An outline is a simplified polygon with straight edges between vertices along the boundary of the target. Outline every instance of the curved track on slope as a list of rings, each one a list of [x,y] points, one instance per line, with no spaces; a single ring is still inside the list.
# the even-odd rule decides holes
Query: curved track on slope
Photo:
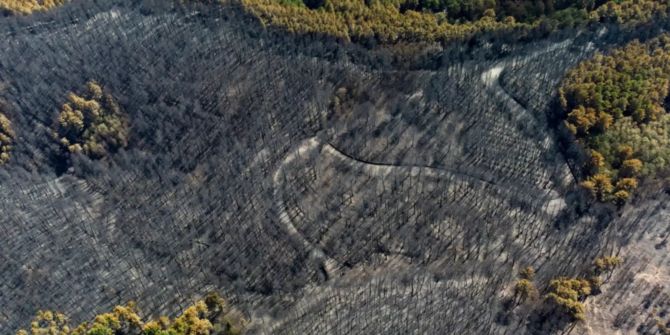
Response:
[[[330,143],[321,143],[316,136],[305,140],[297,147],[287,154],[273,174],[274,195],[275,203],[279,212],[279,219],[287,233],[297,240],[310,252],[311,256],[322,261],[324,270],[328,276],[336,275],[342,267],[337,261],[327,255],[322,249],[306,239],[297,229],[292,220],[280,191],[284,182],[285,166],[302,156],[309,156],[318,150],[322,153],[331,154],[368,173],[372,176],[382,176],[396,171],[403,170],[410,175],[416,176],[421,175],[429,177],[438,178],[450,175],[458,175],[479,182],[499,187],[501,186],[494,182],[473,174],[458,170],[416,165],[399,165],[370,162],[352,156],[335,147]],[[569,46],[573,40],[567,40],[553,45],[524,57],[501,61],[482,73],[481,80],[492,92],[491,94],[504,100],[508,110],[514,113],[514,122],[526,122],[533,126],[537,127],[537,122],[529,111],[508,93],[500,83],[500,77],[507,68],[520,62],[527,62],[545,53]],[[547,212],[555,212],[561,209],[566,205],[555,191],[550,189]],[[551,143],[551,138],[547,137],[542,145],[538,144],[545,150]],[[531,190],[517,190],[521,192],[528,192]]]
[[[284,183],[285,174],[284,169],[286,165],[303,155],[307,155],[311,152],[319,148],[320,144],[317,139],[314,137],[304,141],[295,149],[288,154],[282,161],[273,175],[273,181],[274,189],[273,194],[279,213],[279,219],[285,229],[290,235],[301,243],[311,254],[311,256],[323,262],[323,269],[329,277],[333,276],[341,266],[335,260],[327,256],[323,250],[306,239],[297,229],[293,223],[283,199],[279,191]]]
[[[512,114],[514,122],[520,123],[525,122],[530,128],[538,128],[539,124],[533,115],[511,95],[505,89],[500,82],[500,76],[511,66],[515,66],[520,63],[526,63],[544,54],[555,51],[559,49],[569,47],[573,42],[572,38],[561,42],[553,44],[541,50],[532,53],[528,55],[499,62],[481,74],[481,79],[485,86],[491,90],[493,96],[501,98],[505,103],[506,107]],[[547,136],[541,145],[537,145],[542,149],[548,149],[553,143],[552,137]]]

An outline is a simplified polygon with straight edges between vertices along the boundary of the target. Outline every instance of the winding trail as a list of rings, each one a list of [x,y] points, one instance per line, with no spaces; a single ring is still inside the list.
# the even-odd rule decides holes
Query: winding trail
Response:
[[[495,183],[474,175],[470,175],[453,169],[440,168],[420,165],[400,165],[381,163],[366,161],[348,154],[329,143],[324,145],[323,152],[333,155],[355,167],[357,167],[374,177],[384,176],[400,170],[404,170],[412,176],[424,175],[430,177],[443,177],[453,175],[461,175],[486,184],[492,185],[496,185]]]
[[[320,247],[309,241],[299,232],[292,220],[285,203],[281,190],[285,182],[286,166],[302,156],[308,156],[314,154],[329,154],[374,177],[382,177],[394,172],[403,171],[412,176],[422,175],[427,177],[440,178],[455,176],[464,177],[478,183],[484,183],[497,188],[505,188],[506,186],[463,171],[425,166],[403,165],[398,165],[370,162],[354,157],[340,150],[329,143],[322,143],[316,136],[305,140],[289,153],[285,157],[273,174],[273,197],[278,210],[280,222],[288,234],[299,241],[309,252],[312,257],[323,262],[323,269],[329,277],[337,275],[342,267],[337,261],[327,255]],[[527,62],[543,54],[567,47],[572,44],[573,40],[566,40],[525,56],[501,61],[497,63],[481,74],[481,79],[486,88],[490,90],[493,96],[505,102],[507,109],[514,114],[513,122],[524,122],[533,127],[540,127],[533,115],[502,87],[500,83],[500,77],[508,67]],[[564,208],[566,204],[553,189],[545,193],[550,197],[546,200],[545,211],[551,215]],[[553,143],[551,137],[547,136],[542,144],[536,143],[540,149],[545,150]],[[537,193],[540,189],[531,190],[521,189],[516,185],[516,191],[530,194]]]
[[[542,128],[538,121],[528,109],[519,103],[516,98],[507,92],[500,82],[500,76],[510,67],[514,67],[520,64],[525,64],[542,55],[562,49],[566,48],[574,43],[574,39],[567,39],[563,41],[555,43],[545,48],[526,55],[503,60],[495,64],[489,69],[485,71],[481,74],[481,79],[486,88],[490,91],[492,95],[505,103],[506,110],[511,113],[513,122],[517,124],[524,124],[527,128],[534,129],[538,129]],[[544,151],[557,146],[556,141],[548,132],[543,140],[534,143],[539,150]],[[563,175],[564,183],[573,184],[576,179],[570,168],[568,167],[568,173]],[[561,202],[560,196],[556,195],[554,200],[550,201],[553,209],[562,209],[566,204]],[[567,167],[567,162],[564,162]]]
[[[342,266],[335,260],[327,255],[321,248],[307,240],[298,230],[292,220],[282,195],[281,190],[284,184],[286,166],[302,156],[307,156],[315,153],[319,150],[319,154],[329,154],[355,168],[367,172],[370,176],[379,177],[395,172],[404,170],[412,176],[422,175],[435,178],[444,177],[456,174],[456,172],[452,172],[442,169],[423,166],[408,166],[372,163],[363,161],[348,155],[329,144],[321,143],[316,136],[305,140],[287,155],[273,174],[273,182],[274,188],[273,195],[277,209],[278,207],[280,222],[286,231],[291,236],[297,240],[310,252],[311,256],[323,262],[323,269],[330,278],[337,275]],[[494,184],[478,178],[476,181],[481,183]]]
[[[327,255],[323,250],[306,239],[296,228],[291,219],[280,191],[284,183],[284,179],[285,174],[284,170],[287,164],[291,163],[302,155],[307,155],[312,151],[319,149],[320,143],[315,136],[304,141],[295,149],[286,156],[273,175],[273,179],[274,189],[273,194],[276,205],[279,211],[279,218],[280,222],[288,233],[297,240],[301,242],[304,247],[310,252],[311,256],[323,262],[323,269],[329,277],[334,276],[341,267],[339,263]]]
[[[302,156],[308,156],[314,154],[328,154],[356,169],[364,171],[373,177],[383,177],[396,172],[404,172],[414,177],[421,176],[438,179],[453,177],[465,178],[475,183],[488,185],[494,188],[501,188],[501,186],[473,175],[469,175],[461,172],[438,168],[424,166],[396,165],[367,162],[351,156],[339,150],[330,144],[321,143],[315,136],[304,141],[286,156],[273,175],[273,197],[278,210],[279,220],[284,229],[288,234],[301,243],[314,259],[321,261],[326,275],[331,278],[341,274],[342,265],[324,252],[321,248],[308,240],[296,227],[290,215],[281,191],[284,184],[286,166]],[[553,198],[547,201],[544,209],[546,213],[552,215],[564,207],[565,203],[561,199]]]
[[[518,185],[506,185],[506,183],[499,183],[483,178],[475,173],[469,173],[463,170],[432,167],[428,166],[412,165],[398,165],[370,162],[352,156],[342,151],[329,143],[323,145],[322,152],[331,154],[353,167],[358,168],[374,177],[381,177],[397,171],[402,170],[414,177],[421,175],[433,178],[442,178],[447,179],[453,176],[458,176],[458,178],[468,179],[470,182],[484,184],[496,189],[513,189],[520,194],[533,194],[543,190],[548,197],[544,210],[548,215],[553,215],[567,206],[563,198],[554,190],[530,189],[526,187]]]
[[[537,121],[529,111],[523,106],[512,96],[508,93],[500,83],[500,76],[506,71],[508,67],[526,63],[544,54],[568,47],[574,42],[571,38],[555,44],[534,52],[528,55],[500,61],[487,70],[482,73],[481,79],[485,86],[491,90],[493,95],[505,102],[507,109],[512,112],[513,117],[513,121],[518,123],[525,122],[533,128],[539,127]],[[540,147],[542,149],[548,149],[553,143],[551,137],[547,136]]]

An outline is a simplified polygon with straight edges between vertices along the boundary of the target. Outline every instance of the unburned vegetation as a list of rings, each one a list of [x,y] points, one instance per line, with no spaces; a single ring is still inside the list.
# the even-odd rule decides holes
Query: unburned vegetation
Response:
[[[326,34],[346,40],[384,43],[407,42],[434,42],[447,43],[467,40],[479,34],[508,34],[518,39],[531,33],[543,35],[559,29],[578,27],[593,23],[640,24],[667,17],[668,6],[666,2],[657,0],[615,1],[571,1],[567,0],[525,1],[490,0],[486,1],[460,0],[455,1],[411,0],[240,0],[244,7],[267,25],[276,26],[292,33]]]
[[[136,307],[135,303],[130,303],[124,306],[117,306],[110,312],[97,315],[92,321],[82,323],[76,326],[70,324],[67,316],[59,312],[47,311],[40,311],[32,321],[29,329],[18,330],[17,335],[41,335],[46,334],[69,335],[205,335],[236,335],[242,332],[246,322],[240,313],[234,310],[221,298],[215,294],[210,294],[205,298],[196,302],[187,308],[178,316],[172,319],[168,317],[162,317],[151,320],[143,320]]]
[[[648,176],[666,168],[670,160],[670,129],[667,125],[670,121],[666,108],[670,78],[670,35],[664,35],[644,43],[636,41],[623,48],[615,50],[608,54],[598,54],[592,59],[582,63],[568,73],[560,90],[561,105],[565,112],[565,125],[586,152],[588,159],[585,169],[585,176],[581,185],[588,190],[600,201],[623,203],[638,186],[640,177]]]
[[[19,14],[29,14],[35,11],[41,11],[50,9],[63,4],[69,0],[0,0],[0,10],[4,9],[4,10],[9,12]]]
[[[14,132],[10,121],[4,114],[0,113],[0,166],[8,162],[10,158],[10,154],[15,136],[16,136]]]
[[[126,147],[128,143],[129,127],[127,117],[121,110],[118,104],[110,94],[104,92],[102,87],[94,81],[89,81],[86,86],[86,93],[81,96],[71,92],[67,96],[68,101],[63,105],[55,126],[54,135],[62,146],[70,153],[75,154],[82,153],[93,158],[100,158],[120,148]]]
[[[10,17],[0,21],[0,76],[9,86],[0,95],[9,102],[6,111],[17,134],[10,163],[1,169],[0,272],[6,285],[0,285],[0,332],[6,335],[27,327],[37,309],[59,310],[71,317],[69,333],[88,320],[81,332],[179,334],[185,328],[173,319],[205,288],[226,292],[229,301],[252,316],[248,334],[551,334],[531,329],[533,312],[545,306],[564,320],[574,319],[546,298],[552,280],[586,279],[595,293],[588,262],[599,255],[617,254],[625,236],[637,240],[638,226],[665,228],[664,220],[631,214],[610,218],[572,209],[574,179],[542,116],[566,70],[588,56],[590,42],[614,43],[612,32],[598,37],[591,30],[574,39],[510,45],[505,57],[477,43],[461,54],[456,48],[438,56],[441,60],[411,71],[387,61],[386,53],[326,38],[266,32],[235,5],[157,0],[75,1],[56,10],[27,17]],[[598,295],[561,295],[572,305],[586,301],[585,323],[591,320],[589,307],[611,291],[626,269]],[[65,318],[42,313],[34,327],[38,333]],[[497,7],[484,18],[444,19],[453,26],[468,20],[505,21]],[[197,311],[199,329],[218,335],[214,321]],[[506,321],[495,318],[505,299],[515,300]],[[95,321],[98,314],[135,298],[138,306],[123,306]],[[515,25],[525,25],[548,12],[515,18]],[[148,316],[171,315],[151,329]],[[69,170],[52,169],[66,156]],[[406,8],[397,15],[413,15],[419,11]],[[133,322],[117,329],[126,314]],[[531,89],[513,89],[516,80]],[[644,213],[661,212],[645,204]],[[635,264],[640,253],[632,253],[630,263]],[[470,54],[491,55],[470,60]]]

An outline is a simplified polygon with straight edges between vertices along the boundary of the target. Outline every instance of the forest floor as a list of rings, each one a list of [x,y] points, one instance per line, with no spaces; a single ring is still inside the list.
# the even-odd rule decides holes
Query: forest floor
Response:
[[[18,135],[11,161],[0,172],[0,300],[0,334],[15,332],[39,309],[59,309],[79,322],[134,299],[147,314],[173,314],[213,289],[251,318],[251,334],[546,334],[560,330],[533,323],[539,301],[510,308],[506,305],[520,269],[530,265],[537,271],[536,284],[542,291],[553,277],[582,275],[596,257],[618,253],[626,262],[606,283],[602,294],[587,299],[587,322],[577,325],[573,333],[588,334],[631,333],[640,326],[656,331],[655,318],[667,319],[668,286],[667,193],[655,186],[618,212],[583,203],[576,190],[575,179],[548,116],[563,74],[578,62],[619,41],[614,37],[592,35],[509,46],[509,56],[453,61],[438,68],[398,69],[382,53],[368,54],[359,46],[267,32],[236,8],[207,4],[175,6],[161,0],[115,1],[80,1],[28,18],[0,17],[0,96]],[[131,128],[128,147],[100,161],[78,156],[64,158],[50,131],[68,92],[75,91],[95,79],[111,91],[129,117]],[[475,54],[487,54],[488,46],[474,46]]]

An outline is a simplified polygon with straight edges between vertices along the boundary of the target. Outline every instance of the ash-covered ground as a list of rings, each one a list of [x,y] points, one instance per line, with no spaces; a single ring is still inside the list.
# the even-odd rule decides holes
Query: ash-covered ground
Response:
[[[642,195],[620,211],[588,204],[578,193],[574,174],[550,120],[557,87],[567,69],[609,45],[605,31],[563,36],[511,46],[505,56],[470,58],[450,49],[429,66],[398,67],[388,54],[309,37],[288,37],[267,31],[235,6],[171,4],[167,1],[77,1],[56,10],[27,17],[0,17],[0,95],[4,111],[13,122],[17,138],[11,162],[0,170],[0,333],[7,334],[27,325],[38,309],[56,309],[80,321],[134,299],[146,315],[173,314],[209,291],[219,291],[251,320],[250,334],[544,334],[556,331],[540,319],[534,305],[506,306],[521,267],[535,267],[540,290],[554,277],[579,275],[600,255],[620,254],[625,263],[604,286],[603,293],[587,300],[587,321],[576,326],[573,334],[628,334],[656,330],[649,322],[649,312],[669,308],[668,225],[667,193],[652,182],[642,188]],[[97,162],[78,156],[66,161],[49,131],[68,92],[78,90],[90,80],[97,80],[116,97],[131,123],[129,147]],[[490,44],[469,49],[468,54],[490,54]]]

